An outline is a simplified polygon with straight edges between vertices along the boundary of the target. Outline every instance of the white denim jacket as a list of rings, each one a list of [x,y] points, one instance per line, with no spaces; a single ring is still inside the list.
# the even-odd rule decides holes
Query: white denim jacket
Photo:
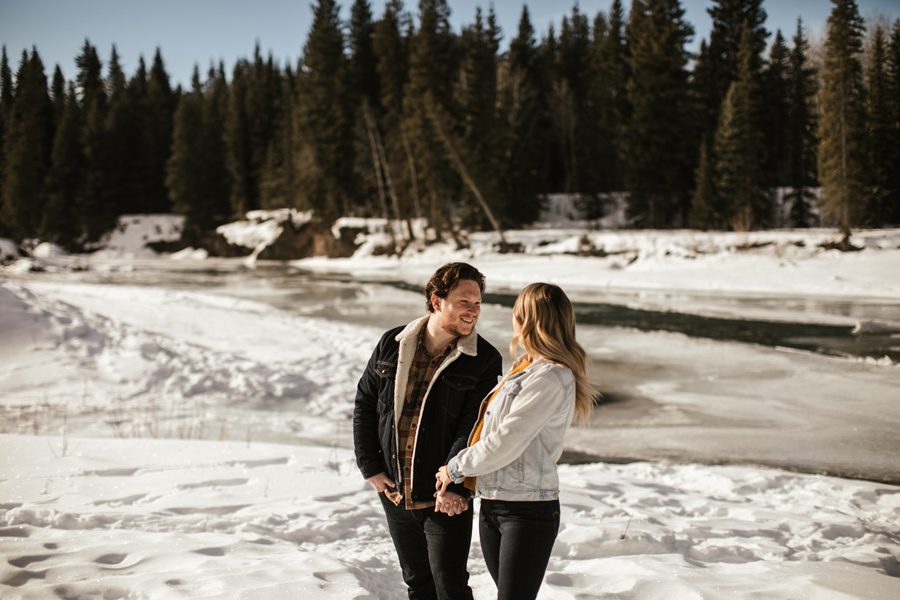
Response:
[[[559,484],[556,464],[563,451],[564,435],[573,418],[575,402],[575,378],[567,367],[538,358],[525,369],[509,378],[485,411],[483,430],[477,442],[459,452],[448,464],[448,474],[458,483],[468,476],[477,476],[476,495],[485,499],[520,501],[554,500],[558,498]]]

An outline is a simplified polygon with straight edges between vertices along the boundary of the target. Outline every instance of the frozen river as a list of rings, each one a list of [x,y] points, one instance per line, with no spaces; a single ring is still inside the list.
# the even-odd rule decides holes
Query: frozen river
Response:
[[[900,406],[897,393],[900,369],[882,356],[897,358],[896,338],[889,331],[854,337],[847,319],[899,320],[897,304],[817,301],[814,311],[834,313],[835,319],[823,324],[784,322],[785,302],[764,298],[630,298],[574,294],[579,312],[579,338],[591,357],[591,376],[604,395],[590,426],[571,430],[566,460],[573,462],[600,459],[618,461],[649,459],[707,463],[751,463],[900,483]],[[308,274],[286,266],[261,264],[249,271],[233,261],[212,261],[199,265],[152,261],[128,269],[24,276],[24,280],[97,283],[183,290],[257,301],[300,316],[385,329],[409,321],[424,311],[421,294],[395,285]],[[511,294],[487,295],[478,330],[503,352],[508,345]],[[752,315],[752,320],[678,314],[662,310],[690,308],[700,302],[706,309],[738,305]],[[802,299],[794,300],[798,321],[804,321]],[[769,306],[781,316],[766,319]],[[346,429],[340,443],[349,444]]]

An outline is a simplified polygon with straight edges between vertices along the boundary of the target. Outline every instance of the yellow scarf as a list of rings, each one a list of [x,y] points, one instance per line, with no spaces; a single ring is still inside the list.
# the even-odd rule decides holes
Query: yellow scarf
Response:
[[[526,355],[517,363],[513,367],[507,375],[491,394],[488,395],[482,402],[479,411],[479,415],[470,437],[468,445],[470,447],[479,441],[484,424],[484,417],[487,409],[490,403],[503,387],[511,376],[516,374],[522,371],[532,364],[532,359]],[[476,477],[467,477],[464,482],[465,487],[474,492],[476,488]]]

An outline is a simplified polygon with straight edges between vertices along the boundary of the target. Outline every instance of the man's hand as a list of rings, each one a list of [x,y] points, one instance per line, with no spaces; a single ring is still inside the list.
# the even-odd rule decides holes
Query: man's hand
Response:
[[[370,485],[374,488],[376,492],[380,493],[384,492],[386,488],[396,489],[396,483],[389,478],[385,472],[366,478]]]
[[[435,494],[436,499],[435,504],[435,511],[444,513],[451,517],[464,512],[468,509],[469,505],[468,500],[461,496],[452,492],[446,492],[441,495]]]

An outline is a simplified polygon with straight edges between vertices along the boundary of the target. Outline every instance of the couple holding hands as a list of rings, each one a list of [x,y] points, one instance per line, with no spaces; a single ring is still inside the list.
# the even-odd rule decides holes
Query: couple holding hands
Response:
[[[438,268],[424,288],[427,315],[383,334],[358,384],[353,417],[354,446],[359,469],[379,495],[410,599],[472,599],[467,563],[473,525],[471,496],[480,497],[479,536],[486,566],[496,584],[500,600],[536,599],[560,525],[559,485],[556,463],[562,453],[564,435],[571,421],[588,419],[595,391],[587,379],[585,353],[575,338],[575,319],[571,302],[558,286],[542,283],[529,284],[519,295],[513,308],[511,354],[516,360],[501,378],[501,354],[475,332],[484,290],[484,276],[472,265],[454,262]]]

